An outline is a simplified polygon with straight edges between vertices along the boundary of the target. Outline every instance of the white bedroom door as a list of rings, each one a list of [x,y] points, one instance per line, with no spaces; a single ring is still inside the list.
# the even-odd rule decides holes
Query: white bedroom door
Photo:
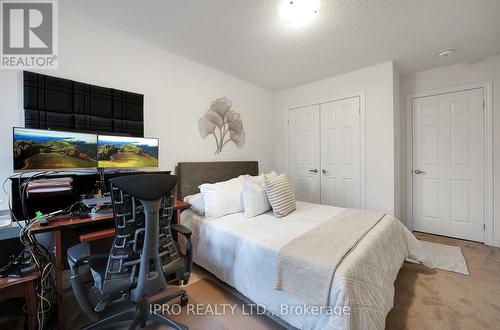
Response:
[[[412,99],[413,129],[413,230],[484,242],[485,204],[484,163],[484,131],[483,117],[484,99],[483,88]]]
[[[319,120],[319,105],[314,105],[301,108],[293,109],[289,111],[288,126],[289,124],[289,136],[288,169],[291,183],[295,191],[297,200],[315,203],[320,203],[320,147]]]
[[[355,97],[321,104],[321,182],[321,204],[324,204],[348,208],[360,208],[360,136],[359,128],[360,106],[360,97]]]

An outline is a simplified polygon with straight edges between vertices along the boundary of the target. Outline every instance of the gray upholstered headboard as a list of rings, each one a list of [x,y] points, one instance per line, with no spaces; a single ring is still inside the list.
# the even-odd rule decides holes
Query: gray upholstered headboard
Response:
[[[258,163],[257,161],[220,161],[216,162],[178,162],[177,173],[179,179],[178,186],[177,198],[182,199],[188,195],[194,194],[199,192],[198,186],[204,183],[213,183],[228,180],[240,176],[238,175],[248,174],[254,176],[259,174]]]

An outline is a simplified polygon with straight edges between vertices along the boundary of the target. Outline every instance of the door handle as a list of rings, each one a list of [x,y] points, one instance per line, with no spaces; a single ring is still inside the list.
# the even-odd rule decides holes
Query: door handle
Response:
[[[314,173],[314,174],[318,173],[318,170],[316,169],[310,169],[309,171],[310,173]]]
[[[326,169],[322,169],[322,173],[325,175],[329,173]]]
[[[418,169],[413,172],[418,175],[424,174],[428,173],[427,172],[420,170],[418,170]]]

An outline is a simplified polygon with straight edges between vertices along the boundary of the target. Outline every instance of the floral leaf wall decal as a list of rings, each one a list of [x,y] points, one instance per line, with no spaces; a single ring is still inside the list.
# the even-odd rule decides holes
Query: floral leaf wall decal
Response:
[[[226,144],[232,141],[239,148],[243,147],[245,143],[245,134],[240,114],[236,112],[232,109],[233,103],[229,98],[221,97],[212,102],[210,107],[203,117],[199,119],[199,128],[201,136],[204,140],[208,135],[213,135],[216,143],[216,149],[215,154],[220,154]]]

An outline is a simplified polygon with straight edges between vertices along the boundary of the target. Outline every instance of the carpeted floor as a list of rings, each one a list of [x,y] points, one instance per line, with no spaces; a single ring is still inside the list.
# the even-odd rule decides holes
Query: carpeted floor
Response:
[[[389,329],[499,329],[500,325],[500,249],[477,243],[442,237],[433,235],[416,233],[418,239],[449,245],[459,246],[462,250],[470,272],[469,276],[441,270],[428,269],[418,264],[405,263],[399,273],[395,284],[396,290],[394,306],[387,318],[385,326]]]
[[[195,305],[189,310],[187,306],[182,308],[182,312],[178,315],[176,310],[172,310],[168,316],[172,319],[186,325],[191,329],[217,330],[228,329],[254,330],[279,329],[284,328],[258,310],[245,303],[215,281],[209,278],[203,278],[190,285],[186,288],[189,298],[189,304]],[[165,329],[163,326],[152,325],[150,329]]]
[[[233,290],[214,278],[212,275],[200,268],[195,266],[194,275],[189,285],[184,287],[170,286],[167,290],[167,294],[182,289],[186,289],[190,307],[179,305],[179,299],[173,300],[172,304],[164,305],[164,309],[158,312],[182,324],[186,325],[192,330],[229,330],[233,329],[250,330],[283,330],[283,327],[250,304],[246,303],[233,294]],[[66,290],[64,299],[66,308],[65,312],[68,328],[73,329],[81,328],[90,322],[81,312],[71,292]],[[129,322],[125,321],[104,328],[104,329],[123,330],[128,329]],[[106,310],[102,315],[111,315],[132,306],[128,305],[116,306],[113,310]],[[160,324],[148,324],[146,329],[170,329]]]
[[[417,233],[418,239],[461,247],[469,269],[470,276],[463,275],[442,270],[428,269],[420,265],[405,262],[399,273],[395,284],[396,290],[394,306],[386,320],[386,329],[498,329],[500,325],[500,249],[486,246],[477,243]],[[245,304],[231,293],[232,289],[214,279],[212,275],[195,265],[190,284],[186,289],[190,298],[190,303],[203,305],[230,304],[239,306],[234,312],[226,315],[209,315],[201,317],[188,314],[186,308],[178,315],[173,318],[188,325],[190,329],[280,329],[280,325],[264,315],[248,315],[249,308],[241,307]],[[71,292],[67,292],[65,298],[69,307],[68,314],[73,314],[72,327],[82,327],[86,322],[72,313],[79,311]],[[147,328],[167,328],[153,325]],[[170,290],[178,290],[176,286]]]

